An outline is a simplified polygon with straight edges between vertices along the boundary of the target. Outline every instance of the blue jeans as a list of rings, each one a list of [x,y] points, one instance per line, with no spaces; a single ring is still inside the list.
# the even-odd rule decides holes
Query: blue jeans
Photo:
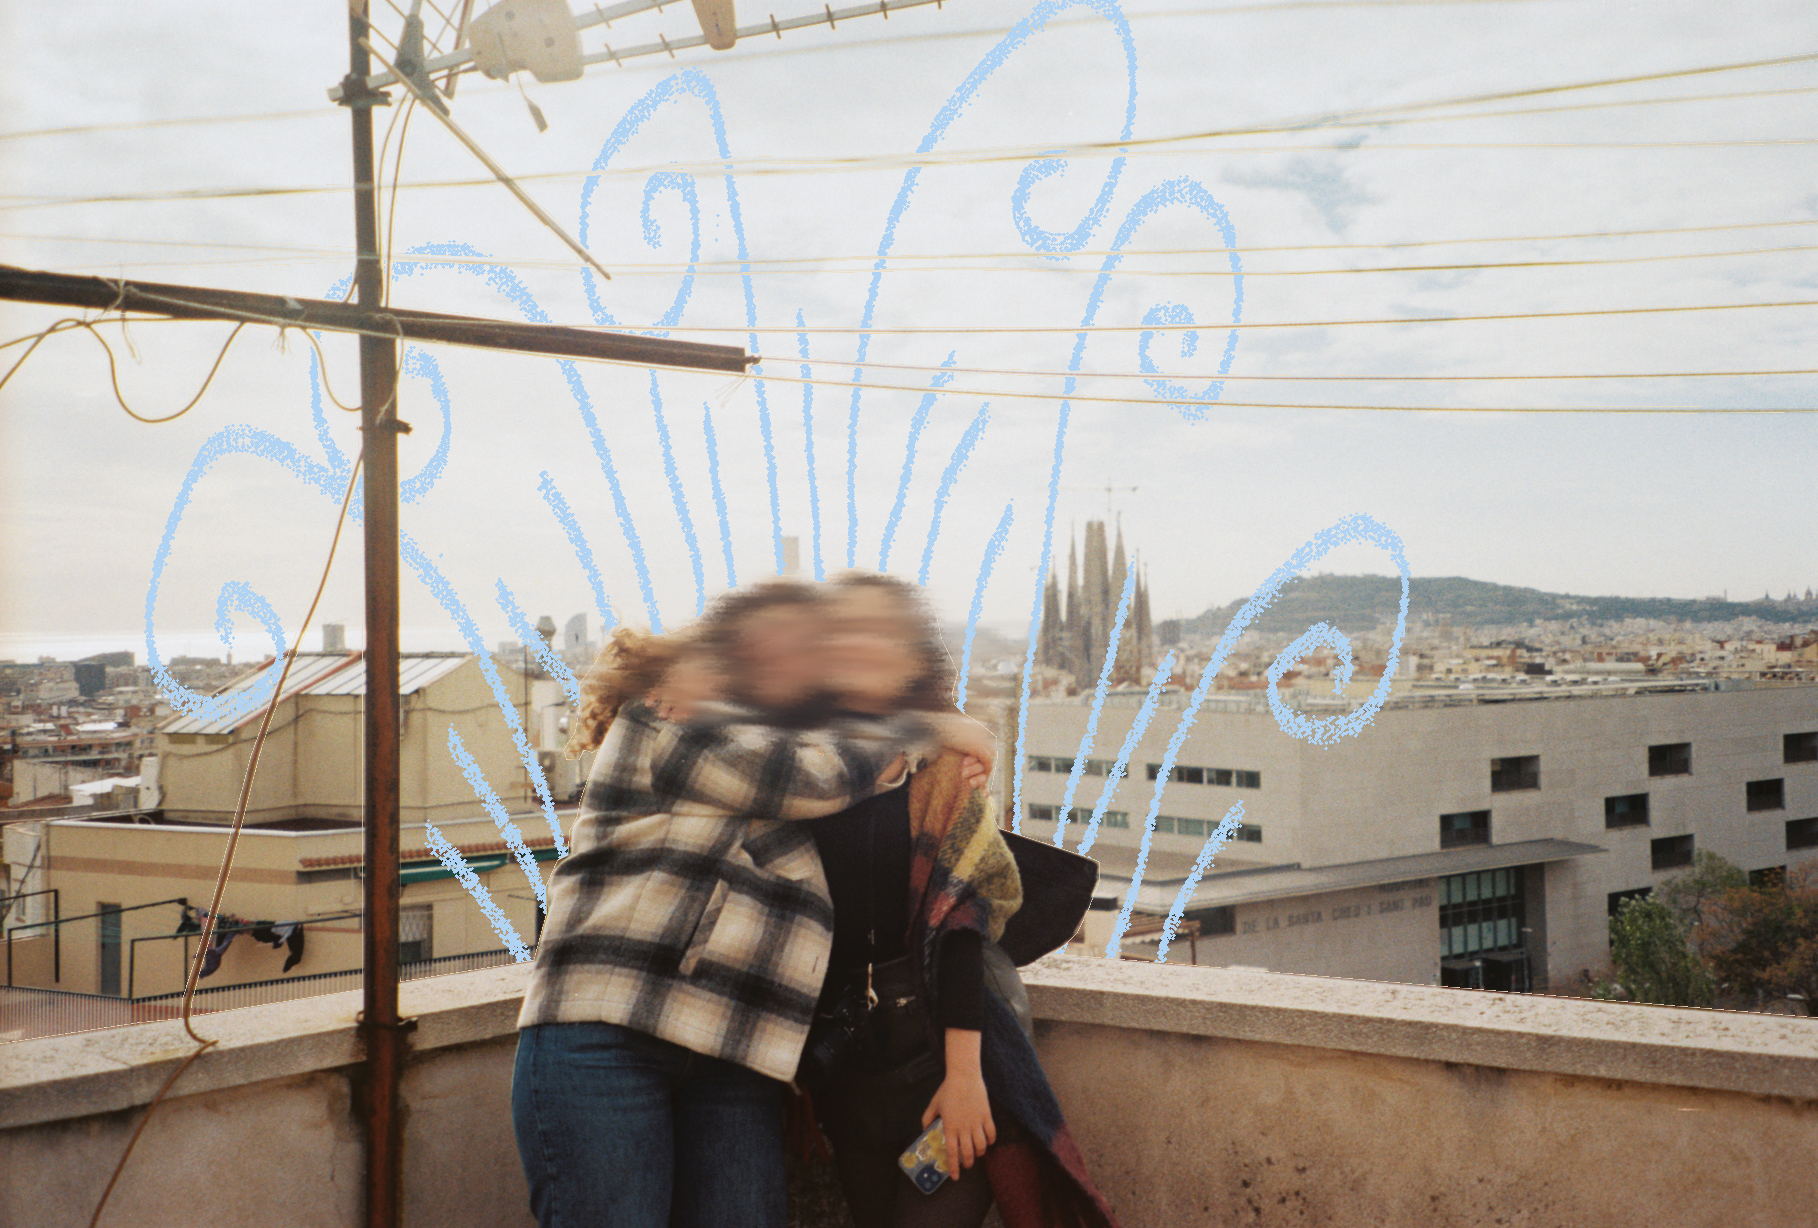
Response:
[[[644,1033],[607,1023],[563,1023],[521,1028],[512,1085],[514,1127],[539,1228],[785,1228],[786,1202],[783,1137],[786,1085],[733,1063],[701,1055]]]

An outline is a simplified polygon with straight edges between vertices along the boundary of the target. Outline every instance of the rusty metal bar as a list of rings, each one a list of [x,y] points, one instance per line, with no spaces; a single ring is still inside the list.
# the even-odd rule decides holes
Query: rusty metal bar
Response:
[[[603,360],[646,366],[741,373],[760,360],[741,347],[546,324],[532,324],[353,303],[31,270],[0,264],[0,300],[24,301],[102,311],[121,310],[185,319],[248,321],[329,331],[374,334],[411,341],[506,350],[528,354]],[[356,193],[372,193],[371,179],[356,184]]]
[[[358,1022],[365,1059],[358,1090],[365,1137],[364,1218],[368,1228],[397,1228],[401,1222],[402,1132],[400,1085],[408,1047],[408,1025],[399,1017],[398,920],[401,869],[399,790],[399,560],[397,434],[410,428],[397,417],[398,340],[362,333],[359,341],[363,480],[366,693],[365,704],[363,1008]],[[350,70],[343,102],[351,111],[357,260],[355,277],[356,307],[370,320],[384,305],[385,274],[379,250],[372,107],[389,101],[362,86],[371,64],[362,43],[369,29],[367,0],[353,0],[350,6]]]

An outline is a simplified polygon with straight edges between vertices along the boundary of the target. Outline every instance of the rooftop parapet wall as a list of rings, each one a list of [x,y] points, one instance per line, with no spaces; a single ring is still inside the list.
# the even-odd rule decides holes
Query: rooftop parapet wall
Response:
[[[1056,956],[1026,970],[1042,1056],[1091,1169],[1128,1228],[1214,1223],[1358,1225],[1759,1225],[1796,1222],[1818,1199],[1818,1021]],[[350,1105],[357,992],[211,1015],[196,1026],[221,1042],[197,1061],[147,1130],[103,1221],[138,1226],[256,1223],[295,1228],[356,1224],[361,1156]],[[527,969],[517,966],[406,983],[401,1007],[420,1021],[405,1086],[407,1223],[528,1225],[530,1221],[507,1110],[515,1019]],[[190,1045],[174,1022],[0,1045],[0,1224],[85,1225],[139,1112]]]

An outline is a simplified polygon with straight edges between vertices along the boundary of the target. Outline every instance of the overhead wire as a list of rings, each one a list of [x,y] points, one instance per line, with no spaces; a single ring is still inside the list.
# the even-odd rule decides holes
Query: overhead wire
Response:
[[[751,175],[827,173],[957,164],[971,165],[1061,157],[1141,155],[1171,145],[1237,136],[1300,133],[1332,128],[1380,126],[1391,123],[1471,118],[1467,116],[1408,116],[1409,112],[1809,62],[1818,59],[1816,52],[1779,57],[1411,102],[1336,114],[1326,113],[1264,123],[1154,137],[1071,143],[1060,147],[1022,146],[872,155],[851,155],[807,159],[749,158],[583,172],[551,172],[513,176],[518,182],[534,179],[645,175],[655,170],[720,176],[730,171]],[[1813,138],[1763,138],[1726,141],[1635,142],[1442,142],[1238,147],[1219,146],[1217,152],[1394,151],[1470,148],[1716,148],[1771,147],[1818,143]],[[54,198],[5,197],[1,209],[172,199],[217,199],[342,191],[342,185],[284,187],[190,189],[171,192]],[[408,185],[414,189],[469,187],[489,182],[482,179],[423,181]]]
[[[1082,248],[1065,255],[1082,258],[1116,255],[1125,260],[1142,257],[1340,251],[1380,251],[1460,245],[1561,242],[1600,239],[1621,239],[1818,225],[1818,217],[1772,221],[1504,236],[1471,236],[1374,242],[1260,245],[1239,245],[1228,248]],[[630,271],[669,274],[720,270],[763,272],[822,273],[826,264],[861,263],[870,272],[879,259],[873,254],[765,257],[693,261],[688,263],[615,261],[615,266]],[[258,251],[344,259],[345,248],[107,236],[13,234],[19,240]],[[1052,266],[1054,254],[1024,249],[1013,251],[965,251],[945,253],[890,253],[885,273],[895,266],[927,261],[1024,259],[1034,267]],[[408,263],[537,268],[574,268],[576,262],[529,258],[411,254]],[[772,270],[777,265],[817,266],[798,269]]]
[[[1393,144],[1344,143],[1214,147],[1201,150],[1119,152],[1088,150],[944,151],[790,159],[735,158],[651,167],[630,167],[593,171],[528,172],[509,176],[515,183],[647,176],[658,171],[713,179],[732,173],[752,177],[778,177],[924,169],[946,165],[972,166],[1078,156],[1130,157],[1328,152],[1343,153],[1412,153],[1453,150],[1777,149],[1818,145],[1818,137],[1766,137],[1719,140],[1649,141],[1510,141],[1408,142]],[[194,188],[146,192],[53,197],[19,195],[0,197],[0,213],[84,205],[242,199],[345,193],[345,184]],[[451,190],[490,186],[497,178],[464,177],[413,181],[400,186],[415,191]]]
[[[1695,405],[1639,406],[1504,406],[1265,402],[1216,400],[1173,395],[1142,397],[1100,395],[1081,392],[1052,393],[945,387],[942,391],[945,396],[1038,400],[1141,405],[1156,409],[1175,407],[1213,408],[1260,408],[1264,409],[1450,413],[1463,412],[1556,413],[1738,413],[1791,414],[1818,413],[1818,404],[1803,406],[1699,406]],[[794,384],[851,388],[850,380],[821,379],[754,372],[748,378]],[[915,385],[866,383],[866,389],[926,394],[927,388]]]
[[[1716,251],[1665,253],[1642,256],[1297,269],[1145,268],[1121,264],[1112,271],[1119,275],[1155,278],[1296,277],[1359,274],[1418,273],[1605,266],[1818,251],[1816,244]],[[896,274],[980,273],[1085,277],[1100,275],[1102,269],[1044,261],[1023,266],[945,264],[874,268],[854,267],[810,269],[743,269],[726,266],[691,270],[686,266],[620,266],[620,276],[670,277],[685,273],[700,276],[808,276]],[[344,260],[344,253],[305,256],[298,255],[260,259],[139,261],[134,267],[198,267],[320,263]],[[542,261],[503,261],[454,256],[411,256],[410,263],[468,266],[572,268],[572,262]],[[1182,254],[1218,257],[1236,249],[1208,248]],[[67,266],[66,272],[115,267],[113,263],[103,266]]]

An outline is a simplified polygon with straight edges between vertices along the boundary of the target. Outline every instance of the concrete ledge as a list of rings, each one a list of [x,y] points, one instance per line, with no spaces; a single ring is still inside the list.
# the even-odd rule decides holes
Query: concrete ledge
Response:
[[[1818,1019],[1496,993],[1055,954],[1022,970],[1037,1019],[1280,1044],[1484,1067],[1818,1100]]]
[[[1646,1006],[1055,955],[1022,970],[1038,1020],[1288,1045],[1483,1067],[1818,1100],[1818,1019]],[[0,1130],[143,1106],[193,1046],[177,1021],[0,1044]],[[202,1016],[194,1022],[199,1034],[220,1041],[193,1064],[173,1093],[190,1095],[351,1066],[362,1058],[354,1027],[362,996],[353,991]],[[419,1022],[412,1046],[419,1053],[511,1036],[529,972],[525,964],[406,982],[401,988],[401,1009]]]
[[[1818,1020],[1508,995],[1056,955],[1027,969],[1039,1054],[1092,1176],[1128,1228],[1240,1222],[1263,1228],[1564,1228],[1701,1228],[1793,1222],[1818,1196]],[[202,1016],[197,1030],[219,1042],[191,1067],[147,1132],[108,1208],[108,1222],[155,1228],[233,1223],[293,1228],[358,1228],[362,1147],[353,1089],[358,992]],[[406,983],[400,1005],[419,1025],[404,1077],[406,1221],[413,1223],[534,1228],[509,1109],[517,1013],[529,969],[521,964]],[[179,1024],[168,1022],[0,1045],[0,1224],[77,1228],[87,1223],[143,1106],[192,1046]],[[255,1155],[226,1170],[222,1156]]]
[[[178,1020],[0,1044],[0,1130],[105,1113],[148,1104],[173,1069],[196,1047]],[[351,1066],[363,1058],[354,1028],[363,997],[358,990],[197,1016],[192,1022],[199,1035],[219,1042],[197,1059],[171,1093],[186,1096]],[[513,1033],[530,966],[512,965],[407,982],[400,986],[400,1012],[419,1021],[412,1043],[417,1053],[504,1037]]]

